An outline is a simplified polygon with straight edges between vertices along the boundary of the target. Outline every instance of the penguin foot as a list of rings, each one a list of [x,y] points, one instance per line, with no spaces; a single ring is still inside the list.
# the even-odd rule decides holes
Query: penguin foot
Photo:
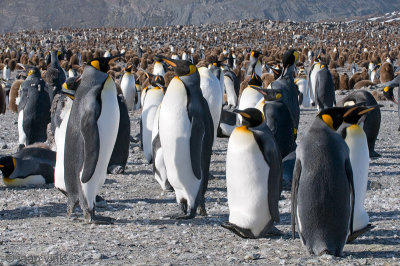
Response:
[[[18,149],[17,147],[17,152],[21,151],[24,147],[25,149],[25,145],[23,144],[19,144]]]
[[[284,235],[283,234],[282,231],[281,231],[274,226],[272,226],[269,231],[264,234],[264,237],[280,236]]]
[[[370,224],[369,223],[366,227],[357,231],[353,232],[353,234],[349,235],[346,243],[350,243],[356,239],[356,238],[365,233],[369,231],[374,228],[374,226]]]
[[[107,205],[107,203],[105,199],[98,195],[97,194],[95,201],[95,203],[96,207],[101,208],[105,208]]]
[[[256,238],[252,232],[250,231],[252,230],[242,228],[237,226],[236,225],[229,222],[221,224],[222,227],[227,229],[234,233],[242,238],[246,239],[251,238],[249,239],[254,239]]]
[[[198,207],[198,212],[200,216],[207,216],[207,212],[204,206],[200,206],[202,207]]]
[[[124,167],[119,165],[110,165],[107,169],[107,173],[110,174],[119,174],[124,173]]]
[[[398,128],[398,131],[400,131],[400,125]]]
[[[173,220],[185,220],[194,218],[194,215],[181,213],[174,213],[176,214],[172,214],[164,217],[165,218]]]
[[[371,151],[369,154],[369,157],[372,158],[377,158],[381,157],[381,155],[375,151]]]

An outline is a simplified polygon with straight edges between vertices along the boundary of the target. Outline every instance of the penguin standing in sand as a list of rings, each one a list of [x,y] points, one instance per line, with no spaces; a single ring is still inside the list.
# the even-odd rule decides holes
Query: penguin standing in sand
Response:
[[[195,217],[197,207],[199,206],[200,215],[206,215],[204,195],[206,191],[208,183],[210,162],[214,134],[212,117],[207,103],[202,94],[200,87],[200,76],[195,66],[188,61],[168,59],[161,56],[163,61],[173,67],[177,76],[170,82],[160,108],[159,127],[160,142],[163,150],[165,164],[168,176],[168,180],[175,191],[177,203],[179,204],[181,212],[173,217],[179,219],[189,219]]]
[[[366,107],[358,107],[350,109],[345,107],[333,107],[322,110],[317,116],[296,151],[296,160],[293,174],[292,189],[292,233],[294,239],[295,233],[295,224],[297,224],[301,242],[306,248],[308,253],[320,255],[325,253],[336,256],[340,256],[349,234],[353,234],[353,216],[355,195],[354,190],[353,173],[349,155],[349,148],[341,136],[336,131],[342,123],[345,118],[364,111]]]
[[[64,167],[66,191],[68,196],[67,207],[67,215],[70,216],[79,202],[86,221],[92,223],[110,223],[109,219],[103,219],[95,216],[95,198],[105,181],[108,165],[116,140],[119,126],[120,114],[117,97],[117,90],[114,80],[106,73],[109,69],[108,61],[117,56],[97,58],[89,61],[85,68],[81,77],[81,83],[76,92],[67,127],[65,142],[65,150]]]
[[[38,142],[45,142],[47,138],[47,125],[50,121],[50,100],[48,92],[46,90],[46,85],[44,81],[41,77],[40,70],[36,67],[27,67],[28,73],[28,77],[21,85],[19,92],[19,96],[16,100],[18,107],[18,123],[19,141],[20,147],[29,145]]]
[[[273,226],[274,222],[279,222],[279,214],[278,203],[280,195],[280,187],[282,176],[282,159],[271,132],[264,122],[264,116],[257,108],[249,108],[244,110],[236,110],[234,111],[243,117],[242,125],[234,130],[231,135],[228,144],[226,166],[226,176],[229,211],[229,222],[221,225],[225,228],[244,238],[255,238],[264,237],[270,234],[277,234],[277,229]]]

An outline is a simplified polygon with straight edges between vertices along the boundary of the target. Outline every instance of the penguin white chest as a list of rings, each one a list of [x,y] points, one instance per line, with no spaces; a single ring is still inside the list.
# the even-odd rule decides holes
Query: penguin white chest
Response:
[[[106,176],[107,168],[115,143],[117,136],[119,124],[120,116],[119,108],[117,98],[117,93],[114,81],[109,77],[104,84],[101,94],[101,112],[97,122],[100,143],[98,160],[96,166],[94,173],[89,182],[82,184],[82,188],[88,200],[89,208],[90,210],[93,206],[94,200],[100,188],[104,183]]]
[[[229,209],[230,211],[229,222],[243,228],[250,229],[255,236],[258,236],[271,219],[268,202],[268,178],[270,167],[266,162],[262,153],[256,141],[252,132],[242,126],[234,130],[229,140],[227,153],[226,168],[226,178]]]
[[[364,203],[367,187],[368,179],[369,157],[369,152],[367,140],[366,136],[363,130],[360,126],[356,125],[352,125],[346,129],[347,133],[345,141],[349,147],[350,153],[350,159],[352,167],[355,194],[354,211],[353,227],[355,231],[362,229],[368,225],[369,219],[368,215],[364,208]]]
[[[195,177],[192,169],[190,149],[191,123],[189,119],[187,108],[188,97],[183,82],[178,78],[174,78],[171,82],[164,97],[160,110],[159,129],[160,140],[163,151],[163,155],[166,168],[168,175],[168,180],[175,190],[177,202],[184,198],[187,200],[189,206],[193,206],[200,186],[200,180]]]
[[[232,80],[229,77],[225,76],[224,79],[224,84],[227,96],[227,99],[228,105],[235,106],[237,106],[237,97],[236,93],[234,89],[234,84]]]
[[[261,99],[263,99],[263,95],[256,90],[250,87],[248,87],[244,89],[241,96],[239,104],[239,109],[242,110],[246,109],[247,108],[254,108]]]
[[[130,73],[126,72],[128,73],[125,73],[121,81],[121,89],[124,96],[125,97],[127,106],[129,111],[134,107],[135,101],[136,89],[135,80],[134,76]]]
[[[26,145],[26,135],[23,128],[24,112],[24,110],[21,110],[18,114],[18,126],[19,140],[19,144],[23,144]]]

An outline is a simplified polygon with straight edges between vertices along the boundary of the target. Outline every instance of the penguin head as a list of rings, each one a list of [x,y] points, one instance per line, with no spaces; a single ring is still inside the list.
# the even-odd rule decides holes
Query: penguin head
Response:
[[[125,68],[125,72],[131,72],[133,69],[133,65],[129,65]]]
[[[248,83],[248,85],[258,86],[262,86],[262,81],[260,77],[255,73],[254,68],[251,75],[251,78]]]
[[[73,77],[69,78],[63,83],[61,92],[65,94],[70,98],[73,100],[74,100],[75,96],[74,96],[76,91],[80,84],[81,78],[81,76],[77,76],[79,77]]]
[[[16,162],[14,158],[11,156],[5,156],[0,158],[0,169],[2,172],[4,177],[9,177],[12,173],[14,170],[16,166]]]
[[[171,66],[174,70],[177,76],[189,76],[197,72],[197,70],[196,66],[191,63],[192,62],[186,60],[182,60],[170,59],[160,55],[157,55],[158,57],[162,59],[162,61]]]
[[[393,90],[394,88],[390,86],[386,86],[383,90],[383,94],[385,98],[396,103],[397,105],[398,103],[394,96]]]
[[[256,108],[247,108],[243,110],[234,109],[233,112],[238,114],[242,116],[243,117],[242,124],[243,126],[250,127],[256,127],[263,123],[265,119],[263,113],[259,110]]]
[[[364,121],[365,117],[366,114],[371,111],[375,109],[378,106],[356,106],[358,105],[354,106],[347,107],[347,111],[344,113],[343,118],[343,122],[347,124],[354,125],[359,123],[360,122]]]
[[[165,82],[163,77],[160,75],[152,75],[152,77],[150,81],[151,85],[155,87],[159,87],[161,88],[165,86]]]
[[[259,87],[250,85],[250,87],[256,90],[261,93],[264,97],[264,100],[267,101],[278,101],[283,99],[282,96],[283,96],[282,91],[281,89],[266,89]]]
[[[286,68],[287,68],[292,65],[296,64],[299,58],[299,53],[293,49],[288,49],[290,50],[285,51],[283,55],[282,61],[283,63],[283,67]]]
[[[260,53],[262,52],[253,50],[252,52],[251,50],[251,55],[252,57],[257,58],[262,54]]]
[[[340,126],[343,122],[343,116],[346,112],[348,108],[344,107],[332,107],[324,109],[316,116],[320,119],[332,129],[336,131]]]
[[[125,54],[120,54],[116,55],[107,57],[103,57],[95,58],[88,62],[89,65],[93,67],[99,71],[106,73],[110,70],[109,63],[109,61],[115,58],[123,56]]]

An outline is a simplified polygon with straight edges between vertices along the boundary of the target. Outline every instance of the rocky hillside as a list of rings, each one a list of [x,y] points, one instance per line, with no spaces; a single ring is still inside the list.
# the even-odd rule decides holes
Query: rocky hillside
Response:
[[[121,27],[186,24],[217,23],[232,20],[255,18],[260,19],[285,20],[309,20],[313,21],[371,15],[379,16],[385,13],[400,10],[400,0],[355,0],[351,1],[343,0],[283,0],[279,1],[269,0],[254,0],[250,1],[236,0],[109,0],[98,0],[94,1],[84,0],[28,0],[22,1],[2,0],[0,12],[0,33],[22,30],[59,28],[64,27],[89,27],[112,26]]]

